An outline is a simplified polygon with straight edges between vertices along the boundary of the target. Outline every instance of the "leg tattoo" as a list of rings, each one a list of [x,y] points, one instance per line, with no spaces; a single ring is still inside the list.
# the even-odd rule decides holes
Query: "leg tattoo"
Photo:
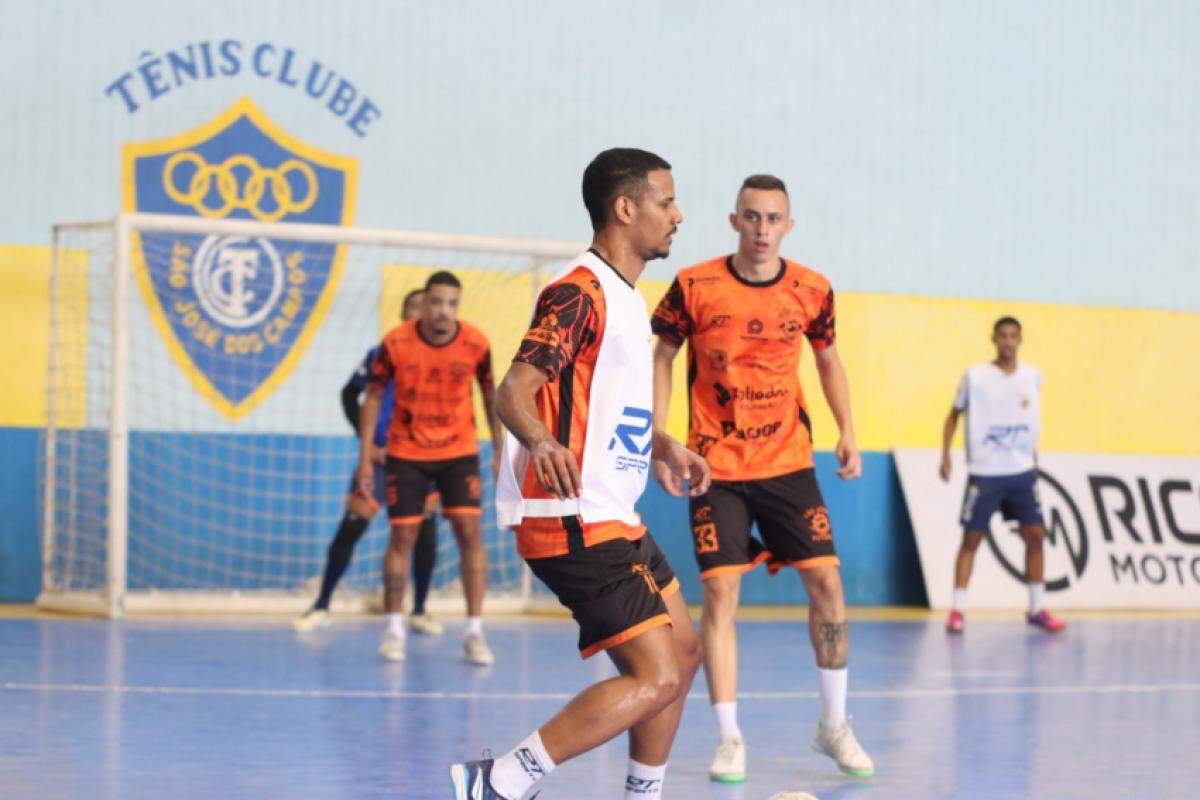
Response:
[[[816,627],[814,641],[818,666],[828,669],[840,669],[845,667],[848,642],[848,622],[819,622]]]

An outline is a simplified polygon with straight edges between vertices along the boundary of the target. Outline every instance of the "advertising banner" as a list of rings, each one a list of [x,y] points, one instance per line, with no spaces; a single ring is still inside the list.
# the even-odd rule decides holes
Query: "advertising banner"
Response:
[[[1200,458],[1066,453],[1040,453],[1037,492],[1047,532],[1044,544],[1047,604],[1051,609],[1200,608]],[[916,539],[928,596],[933,609],[950,607],[956,553],[962,537],[961,518],[965,502],[970,502],[963,453],[955,451],[951,478],[947,483],[939,477],[940,451],[933,449],[898,449],[895,458]],[[992,518],[985,542],[978,549],[968,593],[968,609],[1020,609],[1025,607],[1024,575],[1025,545],[1015,525],[998,512]]]

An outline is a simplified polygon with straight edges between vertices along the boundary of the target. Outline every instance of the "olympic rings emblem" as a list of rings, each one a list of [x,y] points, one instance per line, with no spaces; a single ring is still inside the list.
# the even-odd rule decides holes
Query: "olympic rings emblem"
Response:
[[[171,156],[163,168],[163,186],[166,194],[176,203],[190,207],[206,218],[222,218],[235,209],[246,210],[260,221],[275,222],[290,213],[302,213],[312,207],[317,197],[317,179],[314,171],[306,162],[290,158],[275,169],[262,167],[253,157],[243,154],[233,156],[218,165],[208,164],[203,157],[192,151],[182,151]],[[184,192],[177,186],[175,172],[178,167],[185,164],[193,166],[195,170]],[[299,176],[306,190],[300,200],[293,196],[292,175]],[[268,186],[276,208],[267,212],[260,206]],[[206,203],[214,185],[221,202],[219,207],[211,207]],[[234,170],[240,168],[249,171],[249,176],[243,188]]]

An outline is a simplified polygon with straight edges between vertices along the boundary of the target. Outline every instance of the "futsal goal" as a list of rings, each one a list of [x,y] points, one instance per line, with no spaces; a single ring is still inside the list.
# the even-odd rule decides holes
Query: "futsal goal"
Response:
[[[402,299],[436,270],[451,270],[463,283],[461,316],[487,333],[498,378],[509,361],[529,318],[536,291],[582,244],[162,215],[125,214],[111,222],[54,227],[47,410],[41,477],[43,572],[40,607],[120,617],[123,613],[298,612],[312,601],[331,537],[341,516],[357,457],[357,443],[341,410],[340,391],[368,351],[397,320]],[[521,610],[531,601],[530,578],[509,534],[494,525],[488,424],[476,394],[476,417],[480,433],[485,542],[489,559],[489,609]],[[378,599],[387,514],[379,513],[335,596],[334,610],[367,608]],[[460,607],[457,548],[442,520],[432,605]]]

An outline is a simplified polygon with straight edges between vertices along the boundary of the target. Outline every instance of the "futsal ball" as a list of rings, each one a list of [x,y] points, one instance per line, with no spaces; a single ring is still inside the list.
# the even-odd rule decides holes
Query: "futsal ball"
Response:
[[[805,792],[793,791],[784,791],[773,795],[767,800],[819,800],[813,795]]]

